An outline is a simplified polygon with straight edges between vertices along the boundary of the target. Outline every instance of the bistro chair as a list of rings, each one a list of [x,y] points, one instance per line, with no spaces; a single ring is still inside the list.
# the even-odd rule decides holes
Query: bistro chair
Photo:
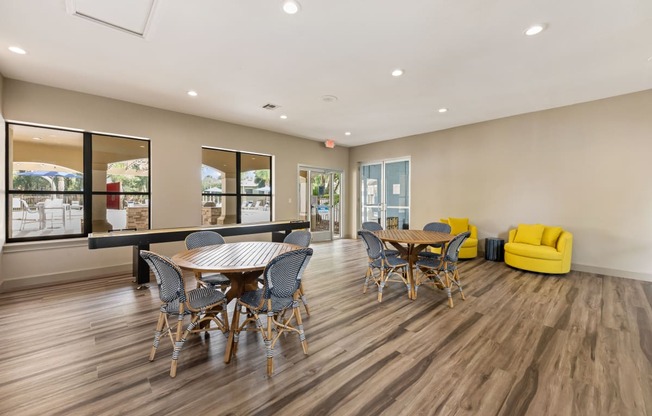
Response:
[[[286,332],[290,332],[298,334],[304,354],[308,355],[308,347],[304,332],[299,306],[299,291],[302,275],[313,253],[312,248],[304,248],[281,254],[270,261],[264,271],[264,287],[254,291],[247,291],[238,300],[237,306],[234,310],[234,344],[232,350],[233,355],[237,352],[239,333],[253,323],[262,335],[265,346],[267,361],[267,375],[271,376],[273,372],[273,361],[274,347],[280,336]],[[244,307],[248,316],[239,326],[240,307]],[[265,314],[267,318],[267,324],[264,328],[260,315]],[[287,318],[285,313],[291,311]]]
[[[372,221],[362,222],[362,229],[365,230],[373,232],[374,231],[382,231],[383,227],[377,222]],[[387,248],[386,244],[384,242],[383,244],[386,256],[397,256],[401,255],[399,251],[395,249],[391,249]]]
[[[433,222],[426,224],[423,228],[424,231],[429,231],[440,232],[450,234],[451,230],[451,226],[448,224],[440,222]],[[439,248],[439,253],[434,252],[425,250],[418,254],[419,258],[438,258],[440,257],[445,245],[444,243],[432,244],[428,248]]]
[[[430,282],[440,288],[445,290],[448,298],[448,306],[453,309],[453,303],[451,289],[453,283],[458,287],[462,300],[465,300],[458,269],[459,252],[462,245],[471,233],[469,231],[456,235],[449,243],[442,257],[436,258],[426,258],[418,260],[415,265],[420,275],[417,276],[417,289],[420,284]]]
[[[149,360],[153,362],[161,336],[168,336],[173,346],[172,360],[170,370],[170,377],[176,376],[178,358],[184,343],[190,334],[218,329],[226,334],[229,330],[228,318],[225,295],[221,292],[208,287],[197,288],[186,292],[184,286],[181,270],[171,259],[146,250],[141,250],[140,255],[147,263],[154,274],[157,282],[161,303],[153,345],[150,352]],[[190,323],[183,332],[183,320],[186,315],[190,315]],[[214,328],[209,327],[211,322],[215,322],[218,327]],[[176,323],[170,322],[176,317]]]
[[[383,290],[386,284],[392,276],[398,276],[403,283],[410,289],[407,278],[407,269],[409,265],[408,261],[395,256],[389,256],[387,255],[382,242],[379,237],[367,230],[359,230],[358,235],[362,237],[366,247],[368,258],[368,267],[365,278],[363,293],[366,293],[369,281],[372,280],[378,287],[378,302],[382,302],[382,298]]]
[[[212,231],[199,231],[190,234],[186,237],[185,242],[186,247],[188,250],[211,245],[220,245],[225,243],[224,238],[219,233]],[[227,290],[230,285],[230,281],[227,277],[220,273],[215,273],[204,275],[200,272],[195,272],[195,277],[197,280],[197,287],[210,287],[212,288],[219,287],[223,292]]]
[[[292,244],[298,246],[306,248],[310,246],[311,240],[311,232],[308,230],[296,230],[293,231],[285,237],[283,242],[288,244]],[[299,294],[305,310],[308,317],[310,316],[310,313],[307,300],[305,296],[303,286],[301,281],[299,288]]]

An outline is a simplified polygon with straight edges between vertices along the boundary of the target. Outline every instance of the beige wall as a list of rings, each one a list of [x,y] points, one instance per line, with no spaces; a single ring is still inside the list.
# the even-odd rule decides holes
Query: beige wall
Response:
[[[5,175],[5,153],[6,149],[5,144],[5,135],[3,103],[4,77],[0,73],[0,138],[1,142],[0,147],[0,218],[3,220],[0,220],[0,270],[2,270],[2,255],[6,232],[6,228],[4,219],[5,217],[5,183],[4,179]],[[4,275],[0,275],[0,284],[1,286],[4,279]]]
[[[275,154],[275,219],[296,218],[297,164],[341,169],[348,175],[343,227],[351,237],[358,227],[357,167],[359,162],[406,156],[411,157],[411,227],[418,228],[430,221],[449,216],[467,216],[478,226],[481,239],[488,236],[506,237],[508,229],[521,223],[559,224],[575,234],[573,269],[600,272],[652,281],[650,252],[652,229],[652,195],[650,157],[652,153],[652,90],[628,95],[353,148],[324,149],[323,144],[294,137],[85,94],[0,78],[0,116],[5,119],[149,138],[152,142],[152,227],[159,228],[200,224],[200,183],[201,145]],[[85,239],[54,242],[7,245],[0,258],[3,288],[19,287],[26,282],[63,281],[130,268],[131,249],[87,250]],[[167,255],[181,248],[180,242],[153,247]],[[2,210],[5,206],[4,190],[0,194]]]
[[[4,79],[4,117],[9,120],[35,123],[147,138],[151,140],[152,206],[152,228],[160,228],[201,225],[201,193],[200,170],[202,145],[275,155],[274,188],[275,203],[274,210],[276,220],[297,219],[297,166],[301,164],[346,170],[348,166],[348,148],[326,149],[322,143],[271,132],[95,96],[13,80]],[[29,278],[33,280],[65,280],[72,276],[78,277],[106,271],[112,266],[131,264],[131,249],[123,249],[87,250],[85,239],[80,239],[75,247],[60,248],[57,242],[7,246],[3,255],[2,274],[6,280]],[[153,247],[164,254],[171,254],[181,248],[181,242]],[[20,284],[14,281],[4,287],[12,287]]]
[[[427,222],[450,216],[469,217],[478,227],[480,239],[490,236],[506,237],[508,230],[520,223],[540,223],[563,226],[574,234],[573,269],[600,272],[652,281],[652,91],[648,91],[497,120],[363,146],[350,149],[351,177],[350,197],[357,195],[357,166],[359,162],[406,156],[411,156],[411,227],[421,227]],[[351,218],[358,218],[356,205],[350,208]]]

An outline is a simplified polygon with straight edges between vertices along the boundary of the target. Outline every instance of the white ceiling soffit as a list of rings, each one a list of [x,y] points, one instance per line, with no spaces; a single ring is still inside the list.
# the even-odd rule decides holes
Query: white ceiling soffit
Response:
[[[151,24],[158,0],[66,0],[66,9],[69,14],[86,19],[93,22],[143,38],[147,38],[147,34]]]

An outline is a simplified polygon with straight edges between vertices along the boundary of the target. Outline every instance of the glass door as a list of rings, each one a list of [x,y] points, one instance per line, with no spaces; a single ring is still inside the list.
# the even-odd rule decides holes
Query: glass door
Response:
[[[409,159],[401,159],[361,165],[360,171],[361,185],[361,223],[368,221],[378,222],[386,229],[409,229],[409,198]]]
[[[341,196],[342,172],[323,169],[300,167],[299,174],[299,211],[301,220],[310,220],[313,241],[327,241],[341,237]]]

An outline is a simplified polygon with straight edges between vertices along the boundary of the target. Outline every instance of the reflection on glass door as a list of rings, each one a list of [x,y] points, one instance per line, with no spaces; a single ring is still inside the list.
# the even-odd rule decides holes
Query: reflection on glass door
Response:
[[[326,241],[341,237],[341,195],[342,173],[338,171],[301,167],[299,171],[299,210],[301,219],[310,221],[313,241]]]
[[[409,160],[393,160],[361,165],[360,171],[361,185],[361,222],[371,221],[377,222],[387,229],[409,229]]]

